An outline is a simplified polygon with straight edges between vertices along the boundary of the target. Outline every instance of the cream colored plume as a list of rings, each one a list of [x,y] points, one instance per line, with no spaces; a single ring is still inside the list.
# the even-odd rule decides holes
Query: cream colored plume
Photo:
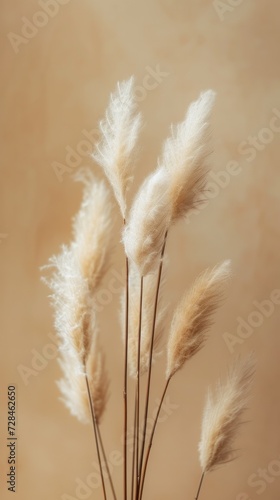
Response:
[[[100,122],[101,140],[93,154],[93,158],[103,169],[113,189],[117,201],[124,219],[126,218],[126,194],[132,180],[133,153],[139,133],[141,122],[140,114],[136,114],[136,105],[134,93],[134,80],[132,76],[129,80],[118,83],[117,89],[111,96],[109,105],[107,109],[105,118]]]
[[[160,257],[164,241],[165,235],[170,225],[171,217],[171,206],[168,193],[169,185],[169,177],[164,169],[158,169],[148,177],[140,188],[130,212],[128,223],[124,230],[123,239],[126,254],[136,267],[141,276],[145,276],[155,270],[158,266],[160,261]]]
[[[255,357],[251,355],[243,361],[236,361],[230,372],[226,383],[218,385],[215,396],[209,393],[203,417],[201,439],[199,445],[200,462],[203,472],[209,472],[218,466],[234,459],[235,455],[233,447],[233,443],[237,432],[240,426],[243,413],[247,406],[253,377],[255,370]]]
[[[170,182],[170,192],[172,207],[172,222],[186,215],[190,209],[194,208],[201,199],[206,185],[206,179],[209,168],[209,156],[212,148],[210,138],[210,117],[215,98],[215,93],[209,90],[202,93],[197,101],[193,102],[190,106],[188,110],[184,121],[172,128],[172,136],[165,141],[162,155],[159,164],[169,172]]]
[[[170,334],[167,349],[167,368],[166,375],[167,379],[173,376],[179,369],[183,367],[184,363],[198,352],[203,345],[207,331],[212,323],[212,317],[218,306],[223,295],[225,284],[230,275],[230,261],[225,261],[220,265],[215,267],[211,270],[206,270],[195,282],[191,290],[184,295],[176,310],[172,321]]]
[[[148,370],[150,353],[151,339],[153,325],[154,307],[157,279],[157,275],[148,275],[144,280],[142,309],[140,363],[140,375],[143,375]],[[140,299],[140,279],[138,273],[130,272],[130,298],[129,321],[128,354],[128,359],[130,374],[131,377],[136,378],[138,365],[138,336]],[[154,341],[153,360],[161,354],[157,349],[164,331],[166,320],[167,310],[161,306],[161,301],[160,299],[157,311],[156,326]]]
[[[50,260],[50,267],[55,268],[52,277],[47,282],[52,291],[52,300],[55,312],[55,326],[60,339],[60,361],[64,376],[59,384],[66,406],[82,421],[87,421],[88,407],[85,379],[86,368],[90,367],[89,374],[95,394],[101,394],[97,388],[103,379],[101,365],[99,349],[93,350],[96,341],[97,329],[94,308],[94,301],[95,293],[107,269],[110,250],[110,231],[111,223],[108,191],[103,182],[96,182],[91,173],[87,171],[80,175],[85,184],[83,201],[79,212],[74,220],[73,230],[74,238],[70,245],[63,247],[61,253]],[[102,409],[99,395],[97,399],[98,408]],[[96,355],[96,359],[92,359]]]

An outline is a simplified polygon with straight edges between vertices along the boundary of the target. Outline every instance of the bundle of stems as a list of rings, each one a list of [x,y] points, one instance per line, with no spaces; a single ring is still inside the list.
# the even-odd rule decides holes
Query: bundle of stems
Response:
[[[170,137],[165,141],[158,165],[141,186],[129,211],[127,207],[127,192],[132,180],[137,140],[141,126],[141,117],[137,110],[134,92],[134,78],[118,84],[115,92],[111,96],[104,120],[100,122],[100,140],[93,154],[94,160],[102,167],[114,193],[124,225],[122,239],[125,257],[126,281],[122,306],[124,350],[123,395],[124,414],[123,466],[123,490],[118,497],[109,468],[100,427],[108,396],[108,379],[103,352],[100,346],[98,319],[95,309],[95,297],[109,266],[112,251],[111,234],[112,229],[110,192],[103,182],[97,181],[90,170],[80,171],[79,178],[84,184],[83,202],[73,224],[73,237],[70,245],[62,247],[61,253],[49,261],[54,270],[48,283],[52,291],[52,300],[55,311],[55,324],[60,340],[60,363],[63,375],[59,385],[65,404],[75,416],[84,422],[92,421],[102,484],[103,498],[140,500],[144,497],[146,477],[153,440],[164,398],[174,376],[203,347],[215,313],[224,295],[225,288],[230,276],[230,264],[228,260],[204,271],[195,281],[191,288],[184,293],[173,314],[166,348],[167,356],[166,374],[161,397],[150,436],[147,431],[154,362],[159,353],[158,346],[167,323],[167,308],[162,305],[163,270],[167,240],[174,224],[185,217],[203,200],[210,166],[211,140],[210,121],[215,95],[213,91],[205,91],[190,106],[183,121],[171,129]],[[236,360],[225,384],[218,387],[215,399],[209,394],[204,414],[199,452],[202,474],[195,499],[199,499],[205,475],[219,465],[234,459],[233,442],[247,404],[254,368],[254,360],[251,356],[242,361]],[[128,454],[128,404],[134,408],[133,426],[134,430],[133,452]],[[133,390],[128,392],[128,377],[134,381]],[[140,424],[143,418],[143,430]]]

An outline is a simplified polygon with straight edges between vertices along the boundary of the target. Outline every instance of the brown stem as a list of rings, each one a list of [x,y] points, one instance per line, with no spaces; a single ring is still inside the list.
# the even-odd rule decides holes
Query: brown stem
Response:
[[[136,415],[137,419],[136,432],[136,448],[135,452],[136,462],[136,499],[138,496],[139,485],[138,481],[139,459],[139,425],[140,415],[139,417],[140,411],[140,369],[141,347],[141,338],[142,318],[142,314],[143,292],[143,278],[141,275],[140,294],[139,316],[138,335],[138,342],[137,365],[137,385],[136,389],[137,395],[137,402]]]
[[[106,454],[100,430],[99,424],[97,422],[97,430],[100,446],[104,461],[106,469],[112,492],[112,494],[114,498],[114,500],[117,500],[116,494],[112,478],[110,471]]]
[[[124,388],[123,392],[124,402],[124,441],[123,445],[124,463],[124,500],[127,500],[127,415],[128,411],[127,406],[127,397],[128,375],[128,341],[129,319],[129,266],[128,259],[126,256],[126,294],[125,317],[125,343],[124,366]]]
[[[156,416],[154,422],[149,442],[145,460],[141,482],[140,493],[138,497],[139,500],[143,499],[142,498],[145,479],[147,468],[148,463],[152,445],[153,441],[153,439],[157,424],[162,405],[171,379],[171,377],[169,377],[166,382],[166,384],[159,404]]]
[[[161,259],[159,267],[158,274],[156,293],[154,307],[152,330],[150,349],[149,358],[149,362],[148,375],[146,397],[145,405],[144,422],[143,435],[142,446],[141,451],[140,464],[138,472],[138,484],[140,484],[141,476],[144,454],[146,437],[147,427],[147,422],[149,406],[150,391],[151,383],[152,368],[153,352],[155,333],[156,327],[156,319],[158,303],[159,293],[162,273],[163,263],[163,259],[166,245],[167,235],[167,231],[165,234],[164,241],[161,254]]]
[[[203,472],[201,476],[197,492],[195,499],[196,500],[200,499],[199,498],[200,493],[202,486],[205,475],[205,472]]]
[[[132,467],[132,474],[131,493],[131,500],[133,500],[134,496],[134,480],[137,476],[137,472],[135,469],[135,459],[136,441],[136,437],[137,417],[137,392],[135,389],[135,398],[134,417],[134,421],[133,440],[133,448]]]
[[[91,413],[94,432],[96,448],[97,452],[98,460],[100,471],[101,478],[103,491],[104,499],[107,500],[105,485],[102,467],[98,439],[98,433],[97,429],[98,425],[94,408],[94,406],[91,393],[87,374],[85,372],[85,377],[88,395],[90,406]]]

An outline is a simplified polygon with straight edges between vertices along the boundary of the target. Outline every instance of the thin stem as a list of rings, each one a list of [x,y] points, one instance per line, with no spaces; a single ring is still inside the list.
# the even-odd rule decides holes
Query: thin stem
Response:
[[[166,384],[159,404],[156,416],[154,422],[149,442],[145,460],[141,482],[140,494],[138,498],[141,500],[142,498],[145,479],[147,468],[148,463],[152,445],[153,441],[153,439],[157,424],[159,416],[165,396],[171,379],[171,377],[169,377],[166,382]]]
[[[156,320],[158,303],[160,286],[162,273],[163,263],[163,259],[166,245],[167,237],[167,231],[165,234],[164,241],[161,254],[161,258],[158,273],[156,293],[154,307],[153,321],[152,328],[151,340],[149,358],[149,364],[148,373],[147,386],[145,406],[144,421],[143,436],[141,452],[140,465],[138,473],[138,482],[140,485],[141,476],[144,454],[146,437],[147,427],[147,421],[148,415],[150,394],[151,382],[152,369],[153,351],[155,334],[156,326]]]
[[[134,496],[134,480],[137,476],[137,472],[135,469],[135,461],[136,441],[136,437],[137,417],[137,392],[135,389],[135,398],[134,417],[134,421],[133,440],[133,448],[132,467],[132,474],[131,493],[131,500],[133,500]]]
[[[86,373],[85,372],[85,377],[88,395],[90,406],[91,413],[94,432],[96,447],[101,478],[103,491],[104,499],[107,500],[105,485],[102,467],[98,439],[98,433],[97,429],[98,425],[95,412],[90,389],[89,384],[88,377]]]
[[[127,500],[127,415],[128,411],[127,404],[127,397],[128,375],[128,347],[129,313],[129,266],[128,259],[126,256],[126,294],[125,317],[125,343],[124,366],[124,388],[123,392],[124,402],[124,441],[123,445],[124,463],[124,500]]]
[[[197,493],[195,499],[196,500],[200,499],[199,498],[200,493],[202,486],[205,475],[205,472],[203,472],[201,476],[199,484]]]
[[[112,492],[112,494],[114,498],[114,500],[117,500],[116,494],[110,471],[108,464],[108,462],[101,434],[99,425],[97,422],[97,430],[100,446],[104,461],[106,469]]]
[[[137,395],[137,407],[136,412],[137,416],[136,437],[136,449],[135,453],[136,461],[136,475],[137,479],[136,484],[136,498],[138,497],[139,485],[138,479],[139,461],[139,423],[140,417],[139,419],[140,409],[140,369],[141,347],[141,339],[142,317],[143,291],[143,284],[144,280],[141,275],[140,294],[139,314],[138,335],[138,342],[137,365],[137,385],[136,389]]]

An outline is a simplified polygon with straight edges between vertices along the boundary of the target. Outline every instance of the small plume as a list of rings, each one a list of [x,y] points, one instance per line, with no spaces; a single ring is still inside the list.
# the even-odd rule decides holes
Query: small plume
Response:
[[[210,129],[210,118],[215,98],[215,93],[209,90],[202,93],[197,101],[193,102],[190,106],[188,110],[184,121],[171,129],[171,137],[166,140],[160,162],[160,166],[164,168],[169,173],[170,179],[170,192],[172,207],[172,222],[176,221],[180,218],[184,216],[201,201],[206,185],[207,175],[209,168],[209,156],[211,152]]]
[[[199,444],[200,464],[204,473],[211,471],[218,466],[228,462],[236,458],[235,451],[233,448],[233,443],[237,432],[242,422],[241,418],[247,406],[253,378],[255,370],[255,357],[251,355],[243,361],[237,360],[229,373],[226,383],[218,385],[215,396],[209,393],[203,417],[201,439]]]
[[[96,150],[93,154],[93,158],[103,169],[113,189],[117,201],[124,219],[126,218],[126,194],[132,180],[132,171],[133,153],[139,133],[141,122],[140,114],[136,114],[136,105],[134,93],[134,80],[132,76],[129,80],[118,83],[116,91],[111,96],[104,120],[100,121],[101,141],[97,146]]]
[[[224,286],[230,275],[230,261],[225,261],[220,265],[215,267],[211,270],[206,270],[195,282],[191,290],[184,295],[176,310],[172,321],[167,350],[167,368],[166,375],[167,379],[173,376],[177,371],[183,367],[184,363],[198,352],[204,344],[206,334],[212,323],[212,317],[218,306],[223,295],[224,290]]]
[[[168,192],[168,188],[169,178],[164,169],[158,169],[148,177],[140,188],[132,207],[129,217],[128,222],[123,235],[123,240],[126,254],[136,267],[141,276],[145,276],[155,270],[159,263],[165,235],[170,225],[171,217],[171,207]]]

